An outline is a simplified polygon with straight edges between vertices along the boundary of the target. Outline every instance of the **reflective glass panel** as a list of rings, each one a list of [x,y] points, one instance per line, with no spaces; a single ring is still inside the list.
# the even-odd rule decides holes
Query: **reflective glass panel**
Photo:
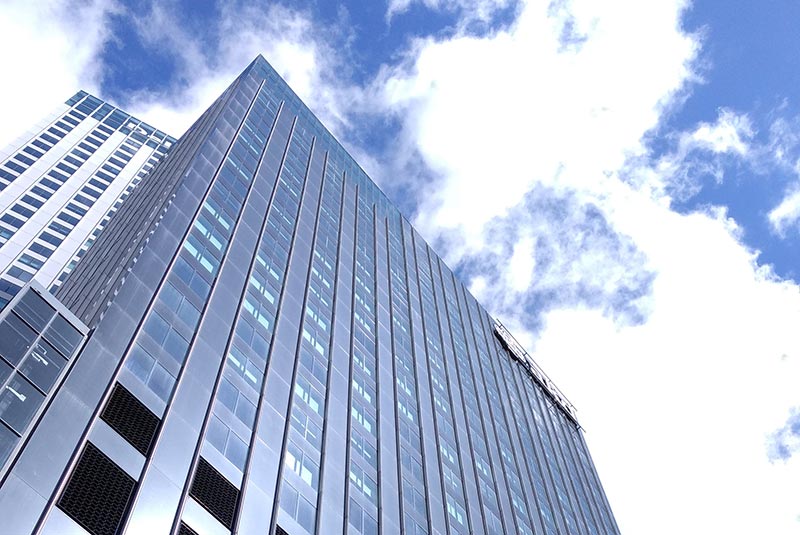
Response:
[[[18,364],[24,355],[33,343],[36,337],[36,333],[19,318],[11,313],[0,325],[0,356],[13,365]]]
[[[29,289],[24,295],[14,308],[15,312],[17,313],[31,325],[41,332],[55,313],[54,308],[49,305],[45,300],[34,291]]]
[[[19,374],[15,374],[0,394],[0,418],[19,434],[23,433],[44,398],[32,385]]]
[[[44,334],[45,338],[68,359],[71,357],[83,338],[79,331],[72,326],[66,319],[59,315],[53,321]]]
[[[40,340],[23,362],[19,369],[33,384],[46,393],[51,389],[61,371],[66,363],[65,359],[49,344],[43,340]]]
[[[6,461],[17,442],[18,438],[13,432],[0,422],[0,467]]]

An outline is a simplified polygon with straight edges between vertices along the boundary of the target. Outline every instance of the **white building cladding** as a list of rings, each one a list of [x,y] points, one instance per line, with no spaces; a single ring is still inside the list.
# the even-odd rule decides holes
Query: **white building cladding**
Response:
[[[175,139],[95,97],[81,90],[30,130],[0,152],[0,309],[27,282],[34,279],[47,288],[57,288],[102,230],[110,218],[142,178],[171,147]]]

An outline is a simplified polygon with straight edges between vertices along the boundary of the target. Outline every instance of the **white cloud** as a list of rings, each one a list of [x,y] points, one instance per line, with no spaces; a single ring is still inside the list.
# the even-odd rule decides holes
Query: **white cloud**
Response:
[[[346,41],[348,36],[335,35],[342,29],[335,25],[324,29],[314,25],[311,15],[273,3],[253,2],[248,4],[222,3],[219,19],[212,22],[203,36],[182,28],[180,11],[168,4],[153,3],[150,12],[142,16],[138,25],[141,36],[152,46],[165,46],[175,54],[180,77],[190,83],[169,87],[166,91],[137,93],[126,105],[130,112],[175,135],[180,135],[198,117],[257,54],[262,54],[328,127],[335,131],[341,130],[346,123],[345,105],[355,105],[360,93],[345,86],[337,85],[336,70],[341,67],[342,51],[332,49],[333,40]]]
[[[756,256],[741,246],[734,224],[723,212],[680,216],[664,208],[653,208],[648,216],[636,218],[642,230],[633,236],[656,268],[648,319],[640,325],[618,325],[594,309],[558,309],[547,315],[545,328],[533,347],[538,359],[578,406],[580,419],[588,428],[587,437],[624,533],[682,533],[779,534],[796,532],[799,466],[797,458],[779,468],[767,462],[767,435],[784,422],[788,408],[797,404],[795,385],[800,374],[800,337],[795,326],[800,319],[800,292],[795,284],[777,281],[770,271],[756,264]]]
[[[736,113],[729,109],[721,109],[716,124],[700,123],[692,133],[687,135],[686,140],[681,143],[691,147],[698,146],[716,153],[734,153],[744,156],[748,151],[748,140],[754,134],[750,119],[745,115]]]
[[[696,82],[700,36],[687,35],[679,26],[686,2],[565,2],[558,11],[529,1],[512,27],[481,39],[465,35],[416,41],[403,64],[384,71],[384,102],[404,123],[400,162],[422,160],[434,178],[422,178],[416,224],[452,265],[461,265],[479,298],[530,346],[545,368],[575,401],[603,481],[624,534],[796,533],[800,499],[800,463],[770,464],[766,436],[784,424],[800,378],[800,292],[796,284],[778,279],[741,241],[741,228],[719,207],[683,216],[670,209],[680,178],[693,188],[708,174],[721,181],[717,157],[751,158],[754,130],[748,116],[723,109],[714,123],[704,123],[678,137],[676,151],[654,161],[647,143]],[[531,320],[537,311],[545,313],[541,325]]]
[[[513,28],[488,38],[460,37],[439,42],[421,41],[406,65],[389,73],[385,92],[387,103],[406,117],[407,135],[413,138],[420,155],[442,178],[437,191],[423,202],[417,223],[429,237],[455,227],[464,238],[455,256],[485,248],[481,230],[488,221],[517,204],[534,182],[560,189],[578,189],[598,198],[607,190],[605,172],[619,168],[630,152],[641,151],[640,137],[657,123],[661,109],[691,74],[687,67],[698,44],[675,30],[677,11],[664,2],[657,7],[619,2],[603,7],[594,2],[575,2],[572,13],[549,17],[546,5],[528,4]],[[588,36],[579,48],[564,50],[561,37],[568,22],[576,34]]]
[[[65,0],[45,0],[34,2],[23,0],[6,0],[0,9],[0,50],[4,51],[0,58],[0,70],[3,74],[3,82],[0,86],[0,146],[4,146],[22,133],[20,125],[24,128],[36,122],[80,89],[97,93],[103,71],[97,59],[104,44],[110,37],[107,31],[108,17],[119,10],[114,0],[96,0],[79,4]]]
[[[796,223],[800,217],[800,190],[791,191],[783,198],[779,204],[768,213],[768,219],[773,229],[781,235],[784,235],[787,229]]]
[[[470,21],[489,21],[497,10],[510,6],[513,0],[390,0],[387,9],[386,17],[389,22],[392,18],[405,12],[415,3],[419,3],[429,9],[444,11],[460,11],[463,17],[461,22]]]
[[[718,184],[723,182],[725,165],[733,158],[756,166],[765,152],[763,147],[754,143],[753,139],[755,134],[751,120],[747,115],[724,108],[719,110],[717,119],[715,123],[701,122],[691,131],[679,133],[675,149],[663,155],[655,163],[653,173],[638,171],[641,179],[649,180],[648,187],[662,196],[668,195],[678,199],[686,199],[698,193],[702,187],[705,180],[710,177]]]
[[[781,237],[785,237],[788,230],[797,225],[800,216],[800,118],[795,117],[793,121],[785,117],[779,117],[771,124],[769,144],[764,151],[776,167],[783,167],[793,178],[780,201],[766,216],[773,231]]]
[[[509,261],[510,266],[507,273],[508,277],[507,283],[509,287],[519,292],[527,290],[530,286],[535,268],[535,239],[531,236],[521,237],[514,245],[513,253]]]

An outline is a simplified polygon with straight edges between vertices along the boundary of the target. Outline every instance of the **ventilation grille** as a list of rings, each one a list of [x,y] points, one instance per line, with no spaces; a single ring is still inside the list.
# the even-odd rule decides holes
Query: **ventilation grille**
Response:
[[[289,535],[287,531],[282,528],[281,526],[277,525],[276,526],[276,530],[275,535]]]
[[[101,416],[104,421],[131,444],[138,451],[144,455],[148,455],[160,421],[158,417],[153,413],[138,399],[120,384],[116,384],[109,400]]]
[[[180,524],[179,528],[178,535],[198,535],[198,533],[192,529],[182,521]]]
[[[239,496],[239,490],[226,479],[206,461],[200,458],[191,489],[189,494],[195,499],[227,528],[232,529]]]
[[[93,535],[115,535],[125,514],[134,490],[135,481],[91,443],[87,444],[58,503],[58,507]]]

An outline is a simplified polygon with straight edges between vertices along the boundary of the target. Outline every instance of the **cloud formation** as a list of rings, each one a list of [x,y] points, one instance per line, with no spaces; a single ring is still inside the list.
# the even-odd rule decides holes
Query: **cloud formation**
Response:
[[[788,229],[796,224],[800,218],[800,191],[794,185],[787,193],[780,203],[769,212],[767,217],[774,230],[780,235],[784,235]]]
[[[293,89],[320,117],[329,128],[340,133],[347,125],[346,106],[353,105],[360,94],[341,82],[346,71],[343,60],[348,37],[341,24],[322,28],[315,24],[310,13],[292,9],[278,3],[257,2],[226,2],[219,5],[219,17],[209,22],[204,34],[193,33],[183,26],[178,6],[167,2],[152,2],[145,13],[132,15],[141,38],[151,47],[172,51],[180,78],[188,82],[160,91],[143,91],[133,95],[125,105],[130,111],[179,136],[194,121],[257,54],[263,54]]]
[[[516,3],[516,0],[389,0],[386,15],[387,22],[397,15],[405,13],[412,5],[417,4],[431,10],[457,12],[461,15],[461,24],[465,25],[472,22],[490,22],[495,13]]]
[[[709,178],[719,185],[723,182],[725,169],[733,161],[755,165],[763,149],[754,142],[755,133],[750,118],[745,114],[724,108],[719,110],[717,119],[714,123],[702,122],[696,125],[693,130],[682,132],[669,136],[676,139],[674,148],[656,159],[651,168],[646,171],[634,169],[636,165],[649,165],[640,159],[635,162],[631,175],[638,178],[646,177],[647,182],[646,186],[659,196],[675,200],[685,200],[697,195]],[[643,160],[653,159],[648,153]]]
[[[572,1],[553,9],[525,2],[514,25],[481,38],[463,33],[447,38],[417,40],[402,62],[383,71],[384,106],[403,124],[394,163],[406,173],[406,191],[418,193],[415,224],[461,274],[481,301],[504,321],[576,403],[603,480],[624,534],[793,533],[798,509],[800,464],[792,462],[775,471],[764,450],[765,437],[784,421],[786,408],[795,405],[800,353],[800,293],[796,284],[779,279],[742,240],[742,229],[723,207],[710,206],[684,215],[673,210],[674,201],[694,195],[708,179],[723,180],[723,167],[732,160],[758,163],[764,148],[753,149],[755,130],[748,115],[722,108],[715,122],[698,124],[684,132],[664,132],[664,122],[701,80],[702,37],[681,30],[686,2],[644,3]],[[667,153],[657,153],[649,143],[655,137],[669,140]]]
[[[791,413],[784,426],[774,432],[771,436],[768,443],[770,459],[774,461],[788,461],[796,452],[800,450],[800,411],[794,408]]]
[[[0,105],[0,146],[4,146],[20,134],[19,125],[31,125],[44,116],[79,89],[97,93],[102,77],[102,65],[97,62],[98,53],[110,36],[107,29],[109,17],[121,9],[115,0],[95,0],[78,3],[61,0],[45,0],[34,2],[23,0],[9,0],[4,2],[0,13],[0,50],[4,51],[0,60],[4,80]],[[80,28],[80,39],[76,39],[75,28]]]

